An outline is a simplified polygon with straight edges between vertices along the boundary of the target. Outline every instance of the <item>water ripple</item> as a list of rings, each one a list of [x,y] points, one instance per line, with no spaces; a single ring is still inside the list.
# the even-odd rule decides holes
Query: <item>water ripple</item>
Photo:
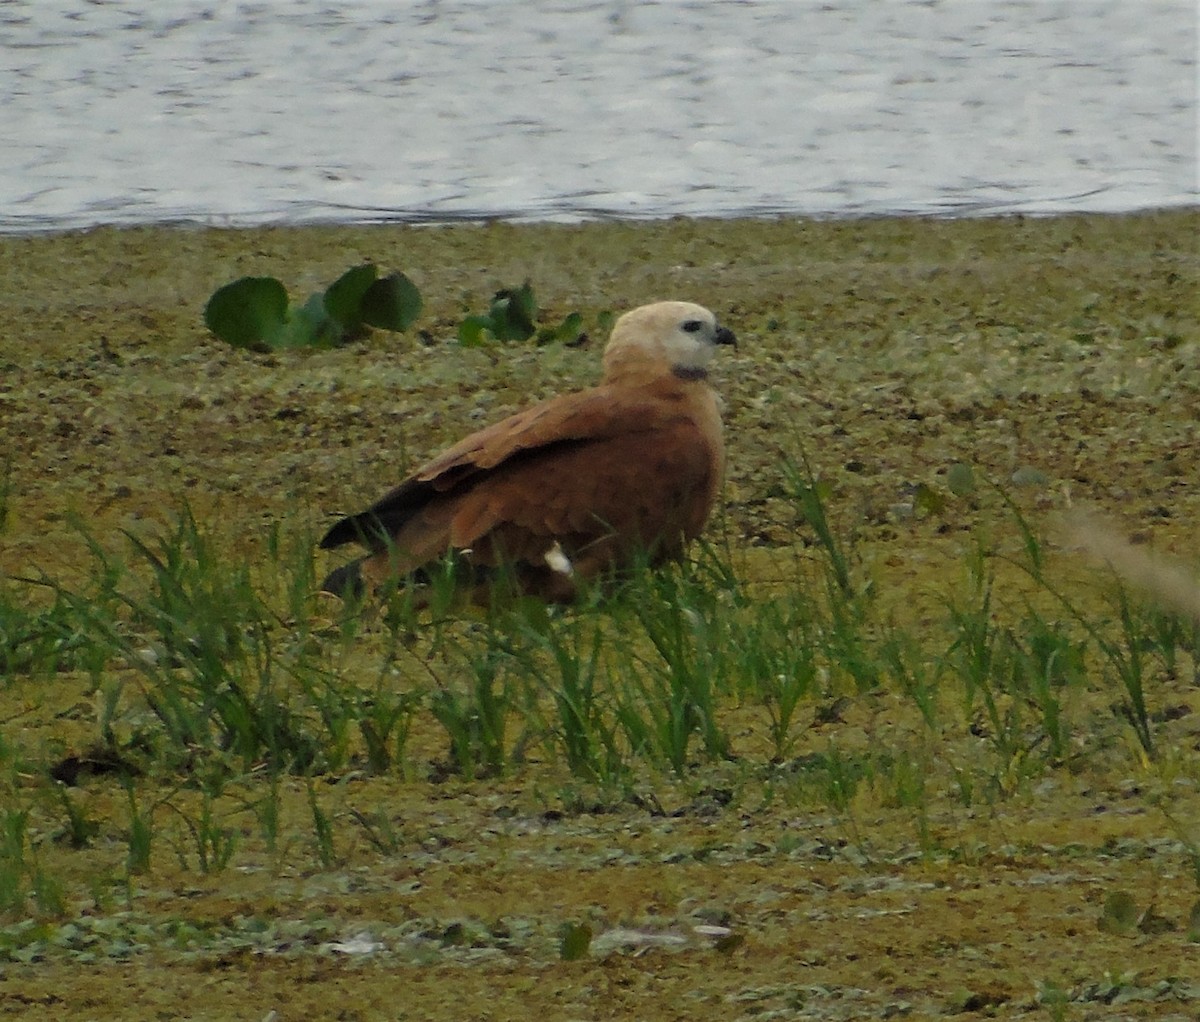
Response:
[[[182,0],[170,4],[12,0],[0,4],[0,89],[7,127],[0,139],[0,229],[21,230],[180,220],[229,223],[711,215],[1112,211],[1196,203],[1196,8],[1189,0],[1020,2],[1013,0],[890,2],[859,0],[674,3],[436,0],[399,6],[368,2],[334,7],[317,0],[281,4]]]

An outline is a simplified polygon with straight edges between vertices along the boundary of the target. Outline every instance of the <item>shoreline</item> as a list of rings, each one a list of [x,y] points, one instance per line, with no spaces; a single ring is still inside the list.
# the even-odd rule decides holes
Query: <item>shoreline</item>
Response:
[[[75,223],[27,224],[0,221],[0,238],[29,238],[88,233],[101,230],[231,230],[290,229],[295,230],[341,228],[350,230],[383,227],[411,228],[484,226],[494,224],[522,227],[558,226],[579,227],[612,224],[653,224],[681,220],[703,223],[770,222],[784,221],[817,223],[892,220],[973,221],[1029,218],[1035,220],[1102,217],[1135,217],[1200,211],[1200,194],[1171,201],[1121,209],[1036,209],[965,205],[946,209],[867,211],[805,211],[774,209],[748,209],[729,213],[695,214],[650,213],[642,215],[597,211],[546,216],[515,211],[450,214],[422,214],[416,210],[350,220],[331,213],[328,217],[288,219],[286,215],[216,214],[186,215],[158,220],[122,220]]]

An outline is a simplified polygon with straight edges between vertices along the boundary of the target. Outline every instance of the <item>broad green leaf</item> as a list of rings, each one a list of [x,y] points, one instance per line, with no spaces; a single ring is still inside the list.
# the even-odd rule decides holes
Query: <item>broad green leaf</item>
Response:
[[[468,316],[460,324],[458,330],[458,341],[465,347],[481,347],[485,341],[485,332],[490,332],[492,328],[492,320],[485,316]]]
[[[583,959],[588,953],[592,937],[592,930],[590,925],[586,923],[578,924],[567,923],[561,928],[560,955],[563,961],[577,961]]]
[[[404,331],[415,322],[422,309],[422,300],[418,289],[403,273],[395,272],[372,283],[362,297],[360,312],[362,321],[370,326],[395,331]]]
[[[267,339],[282,328],[287,317],[288,301],[286,290],[278,279],[271,277],[244,277],[220,288],[211,296],[204,310],[204,321],[209,330],[219,338],[237,347],[260,350],[271,347]]]
[[[557,342],[565,344],[569,346],[577,342],[582,334],[583,316],[577,312],[572,312],[557,326],[552,328],[548,327],[538,331],[537,340],[538,345]]]
[[[353,336],[360,332],[364,322],[362,311],[364,297],[377,279],[377,270],[374,264],[367,263],[347,271],[324,292],[324,307],[329,316],[342,326],[344,335]]]
[[[973,470],[970,465],[963,463],[954,463],[949,466],[946,479],[949,490],[956,496],[964,497],[976,490]]]
[[[537,307],[532,288],[528,279],[521,287],[512,292],[510,300],[510,308],[514,308],[517,314],[532,325],[537,317]]]
[[[327,314],[322,294],[315,294],[303,306],[291,310],[284,324],[265,340],[274,351],[307,347],[330,348],[336,346],[341,340],[343,333],[341,326]]]
[[[524,341],[534,335],[537,309],[531,285],[527,282],[517,289],[505,289],[496,293],[490,309],[491,331],[501,341]]]
[[[1109,891],[1106,897],[1102,915],[1098,923],[1099,928],[1105,932],[1115,934],[1131,932],[1138,923],[1139,914],[1135,900],[1127,891]]]

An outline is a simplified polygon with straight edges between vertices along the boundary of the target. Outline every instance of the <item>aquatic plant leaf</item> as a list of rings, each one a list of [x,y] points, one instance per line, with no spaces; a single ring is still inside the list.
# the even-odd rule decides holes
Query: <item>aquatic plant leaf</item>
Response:
[[[537,343],[541,345],[556,342],[571,346],[578,344],[583,332],[583,316],[578,312],[571,312],[557,327],[544,327],[537,332]]]
[[[283,324],[267,338],[266,342],[272,350],[280,350],[310,347],[329,349],[343,342],[345,334],[344,326],[328,314],[323,294],[315,294],[301,307],[292,309]]]
[[[592,938],[592,929],[589,924],[566,924],[561,928],[560,955],[563,961],[577,961],[582,959],[588,954]]]
[[[495,295],[489,311],[491,323],[490,330],[497,339],[503,341],[516,340],[521,342],[534,335],[537,308],[531,285],[527,280],[520,288],[499,290]]]
[[[421,311],[423,303],[419,290],[403,273],[395,272],[372,283],[362,296],[360,310],[361,320],[368,326],[395,331],[403,332],[415,322]]]
[[[362,309],[365,296],[377,278],[377,268],[371,262],[349,269],[324,292],[323,304],[328,316],[340,324],[345,337],[353,337],[361,332],[364,322]]]
[[[244,277],[220,288],[211,296],[204,309],[204,321],[209,330],[219,338],[237,347],[264,351],[269,345],[267,339],[283,328],[287,316],[288,300],[286,289],[278,279],[271,277]]]
[[[1134,897],[1125,891],[1110,891],[1106,896],[1102,915],[1097,925],[1103,932],[1118,934],[1131,932],[1138,925],[1139,913]]]
[[[974,492],[976,488],[973,470],[970,465],[962,463],[954,463],[948,467],[946,478],[947,487],[955,496],[964,497]]]
[[[532,289],[528,281],[518,289],[503,289],[496,292],[486,314],[469,316],[460,323],[457,337],[462,345],[476,348],[484,343],[488,334],[498,341],[524,341],[533,336],[536,330],[535,323],[537,308]]]
[[[469,316],[460,322],[457,334],[459,342],[465,347],[473,348],[482,346],[485,341],[485,333],[490,332],[492,323],[491,319],[486,316]]]

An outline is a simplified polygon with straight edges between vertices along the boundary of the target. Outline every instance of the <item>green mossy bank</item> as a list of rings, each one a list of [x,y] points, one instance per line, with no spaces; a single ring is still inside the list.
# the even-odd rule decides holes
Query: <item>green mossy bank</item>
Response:
[[[604,314],[669,297],[705,303],[740,337],[712,368],[727,409],[728,481],[711,539],[738,580],[737,596],[711,606],[749,634],[805,585],[816,593],[794,619],[821,639],[821,670],[773,747],[779,704],[733,684],[717,703],[724,753],[708,756],[698,736],[676,769],[630,754],[631,771],[608,784],[580,779],[520,718],[548,712],[534,697],[514,712],[502,766],[470,776],[445,768],[447,738],[429,701],[413,716],[403,756],[371,758],[365,731],[349,736],[337,769],[275,772],[202,745],[155,760],[166,710],[145,679],[186,673],[187,660],[144,668],[122,656],[12,672],[0,686],[0,1013],[5,1018],[229,1019],[822,1018],[1195,1018],[1200,999],[1196,975],[1200,865],[1200,703],[1194,627],[1147,616],[1144,714],[1154,742],[1144,742],[1104,642],[1127,654],[1111,578],[1074,549],[1060,523],[1080,506],[1101,513],[1119,535],[1196,571],[1200,516],[1200,210],[1040,218],[705,221],[508,226],[106,229],[0,240],[0,581],[6,627],[53,606],[53,585],[84,594],[109,564],[147,565],[136,553],[189,511],[219,567],[270,590],[280,549],[304,549],[335,516],[360,507],[445,443],[534,399],[596,379]],[[232,349],[207,334],[200,317],[209,294],[240,275],[276,275],[300,300],[361,261],[406,273],[423,292],[424,312],[409,334],[378,333],[342,349],[261,355]],[[311,628],[289,647],[296,625],[280,595],[273,650],[298,662],[327,645],[330,684],[385,695],[404,686],[455,688],[470,671],[424,635]],[[527,279],[549,324],[580,312],[587,344],[459,346],[457,324]],[[838,595],[823,588],[821,542],[796,497],[806,464],[852,568],[857,619],[831,631]],[[970,692],[968,668],[998,651],[1042,665],[1046,686]],[[83,769],[64,785],[54,767],[89,752],[112,720],[139,775]],[[854,635],[876,680],[838,662],[829,635]],[[611,635],[604,610],[579,615],[581,635]],[[587,925],[593,941],[577,961],[560,940]],[[485,626],[456,622],[463,649]]]

